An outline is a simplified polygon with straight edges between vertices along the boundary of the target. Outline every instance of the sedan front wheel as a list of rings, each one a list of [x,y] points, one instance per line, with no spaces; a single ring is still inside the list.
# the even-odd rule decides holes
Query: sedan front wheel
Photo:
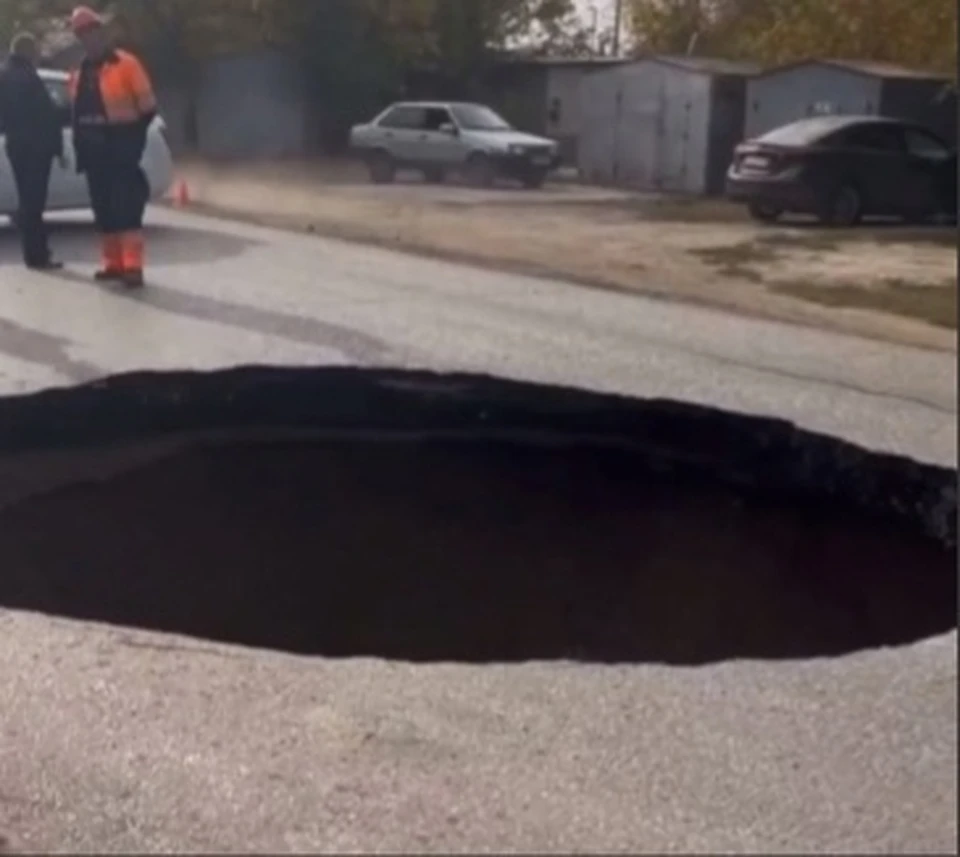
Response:
[[[766,223],[772,223],[778,220],[782,216],[783,212],[781,208],[768,204],[752,202],[748,206],[748,211],[752,219],[759,222]]]
[[[496,166],[490,157],[482,153],[476,153],[470,157],[466,166],[465,175],[469,184],[475,187],[487,188],[492,187],[496,179]]]
[[[522,183],[524,188],[534,190],[542,188],[546,181],[548,175],[547,171],[539,169],[531,169],[524,174],[522,178]]]

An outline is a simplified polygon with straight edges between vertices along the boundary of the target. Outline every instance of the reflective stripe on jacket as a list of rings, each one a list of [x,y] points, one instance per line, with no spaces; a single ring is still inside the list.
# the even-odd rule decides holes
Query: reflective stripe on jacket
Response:
[[[133,54],[115,49],[103,62],[93,65],[87,61],[81,69],[72,73],[69,82],[71,98],[76,109],[78,92],[81,76],[86,73],[98,74],[100,99],[102,103],[102,116],[75,115],[75,121],[79,124],[96,124],[119,125],[142,122],[146,117],[152,117],[157,109],[157,103],[149,76],[140,61]]]

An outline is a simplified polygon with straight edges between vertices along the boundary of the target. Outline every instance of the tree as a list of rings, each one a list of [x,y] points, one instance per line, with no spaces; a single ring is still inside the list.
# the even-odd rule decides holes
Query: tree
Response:
[[[577,22],[574,0],[279,0],[94,0],[91,5],[113,14],[122,37],[143,55],[160,85],[173,84],[186,93],[188,117],[195,114],[196,90],[203,64],[214,56],[273,46],[299,61],[308,91],[313,93],[332,135],[342,137],[345,128],[386,101],[404,94],[414,82],[440,92],[465,94],[480,80],[493,52],[516,47],[535,53],[583,54],[589,52],[589,39]],[[28,21],[68,12],[71,0],[0,0],[0,34]]]
[[[570,51],[578,37],[572,0],[357,0],[326,0],[322,3],[307,3],[296,0],[300,14],[295,29],[308,83],[324,113],[327,145],[342,143],[346,128],[361,118],[366,118],[385,102],[408,95],[464,97],[473,94],[493,53],[518,44],[537,52],[549,47]]]
[[[60,16],[66,15],[71,7],[69,0],[0,0],[0,53],[5,53],[9,41],[18,30],[25,29],[36,31],[41,36],[45,22]]]
[[[914,0],[631,0],[627,10],[638,44],[645,50],[659,52],[685,51],[694,34],[698,34],[697,52],[774,64],[818,56],[823,57],[885,61],[956,74],[957,37],[957,0],[924,0],[922,6]]]

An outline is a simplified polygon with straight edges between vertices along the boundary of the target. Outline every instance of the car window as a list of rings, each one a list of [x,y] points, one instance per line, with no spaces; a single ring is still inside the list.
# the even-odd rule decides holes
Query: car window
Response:
[[[382,117],[378,127],[398,129],[420,129],[424,127],[425,113],[424,108],[413,106],[399,106],[394,108]]]
[[[901,129],[890,125],[870,124],[860,126],[850,129],[847,133],[844,141],[847,146],[872,152],[895,153],[904,153],[904,144]]]
[[[427,130],[432,131],[438,130],[445,125],[452,124],[453,122],[450,112],[444,108],[428,108],[425,112],[424,123],[423,127]]]
[[[491,109],[478,105],[455,105],[452,110],[460,127],[466,130],[475,131],[506,131],[511,130],[511,126],[501,117]]]
[[[950,154],[949,149],[939,140],[933,136],[920,130],[908,128],[904,131],[907,150],[910,155],[935,160],[946,159]]]
[[[66,80],[45,78],[44,82],[57,107],[69,107],[70,102],[68,84]]]
[[[61,125],[65,127],[69,125],[71,121],[71,108],[68,84],[66,80],[56,79],[44,78],[44,82],[58,110],[60,118]]]

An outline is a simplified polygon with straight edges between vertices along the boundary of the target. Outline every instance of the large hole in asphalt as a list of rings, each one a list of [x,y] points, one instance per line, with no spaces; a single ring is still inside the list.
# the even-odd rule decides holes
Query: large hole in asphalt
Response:
[[[142,378],[100,388],[49,394],[42,401],[6,400],[5,415],[7,495],[0,494],[0,606],[312,655],[376,657],[416,661],[508,662],[535,659],[696,664],[734,658],[807,658],[912,642],[956,627],[955,502],[951,472],[869,453],[780,424],[671,406],[547,391],[461,378],[453,388],[373,375],[313,375],[310,390],[281,372],[251,384],[247,375],[225,373],[216,380]],[[82,441],[65,446],[43,420],[56,410]],[[332,405],[343,385],[359,385]]]

